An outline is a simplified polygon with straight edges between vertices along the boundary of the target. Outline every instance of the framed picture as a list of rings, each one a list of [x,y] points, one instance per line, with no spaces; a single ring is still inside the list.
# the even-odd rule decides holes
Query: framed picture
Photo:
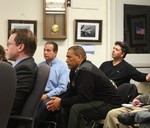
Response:
[[[75,20],[75,43],[94,44],[94,43],[97,44],[101,44],[102,38],[102,20]]]
[[[37,21],[33,20],[8,20],[8,39],[10,35],[10,31],[14,28],[26,28],[30,30],[34,33],[35,36],[37,36]]]
[[[146,34],[147,28],[146,22],[147,18],[146,20],[146,15],[139,15],[135,16],[132,16],[131,19],[131,45],[145,45],[146,43],[146,38],[147,32]]]
[[[63,40],[67,38],[67,7],[66,9],[67,5],[67,0],[43,0],[43,38],[47,40],[48,39],[58,39]]]
[[[57,11],[55,10],[59,11],[57,10],[61,11],[65,10],[65,2],[67,1],[63,0],[48,0],[44,1],[46,2],[46,10],[49,11],[47,10]]]

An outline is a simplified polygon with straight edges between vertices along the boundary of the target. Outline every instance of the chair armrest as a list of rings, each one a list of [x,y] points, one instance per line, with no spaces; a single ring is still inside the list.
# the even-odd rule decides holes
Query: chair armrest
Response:
[[[12,120],[16,120],[29,121],[33,121],[33,118],[29,117],[22,116],[18,115],[11,115],[9,119]]]
[[[52,128],[50,127],[56,128],[57,124],[56,122],[52,121],[42,121],[43,124],[47,124],[49,126],[46,128],[50,128],[48,127]],[[51,125],[52,123],[52,127]],[[54,125],[54,126],[53,127],[53,125]]]

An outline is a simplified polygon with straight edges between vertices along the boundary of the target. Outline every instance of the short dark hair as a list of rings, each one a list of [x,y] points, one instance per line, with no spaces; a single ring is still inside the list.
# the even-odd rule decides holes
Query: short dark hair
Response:
[[[30,55],[28,56],[33,56],[36,50],[37,46],[37,39],[35,35],[28,29],[25,28],[21,29],[15,28],[11,30],[11,34],[17,33],[16,34],[16,36],[14,40],[15,40],[17,47],[18,45],[23,43],[25,46],[24,50],[25,54]]]
[[[125,58],[127,53],[129,53],[129,50],[127,45],[126,42],[122,41],[123,42],[119,41],[117,41],[116,40],[115,45],[119,45],[120,46],[122,51],[124,54],[124,58]]]
[[[7,61],[6,56],[5,50],[3,46],[1,44],[0,46],[0,60],[5,61]]]
[[[48,42],[44,45],[50,44],[53,45],[53,50],[54,52],[58,52],[58,47],[57,43],[53,42]]]
[[[81,56],[86,59],[86,55],[85,51],[81,46],[77,45],[75,46],[73,46],[68,49],[69,50],[73,49],[71,50],[73,50],[75,55],[77,56]]]

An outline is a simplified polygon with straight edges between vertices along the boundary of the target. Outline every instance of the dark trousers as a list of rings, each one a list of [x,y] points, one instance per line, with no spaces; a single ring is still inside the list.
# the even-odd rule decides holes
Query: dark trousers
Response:
[[[37,113],[35,120],[34,128],[39,128],[37,127],[41,126],[41,123],[46,120],[48,121],[49,120],[54,120],[52,118],[54,117],[55,118],[57,111],[55,112],[48,111],[47,106],[46,108],[46,103],[51,99],[48,99],[44,100],[44,101],[40,103]]]
[[[44,100],[44,101],[40,103],[37,113],[35,120],[35,123],[34,128],[35,128],[39,127],[37,126],[40,125],[42,121],[43,121],[48,117],[49,113],[49,112],[46,107],[46,103],[50,100],[48,99]]]
[[[97,120],[104,119],[106,116],[108,112],[109,111],[114,108],[121,107],[119,106],[115,106],[102,101],[92,101],[94,102],[80,104],[76,104],[71,107],[70,113],[68,117],[63,115],[68,115],[66,114],[68,113],[64,114],[66,112],[64,111],[63,110],[63,114],[60,115],[62,116],[60,122],[58,122],[58,124],[60,123],[61,125],[61,127],[56,127],[59,128],[88,128],[89,122],[92,120]],[[65,122],[67,123],[62,123],[62,121]],[[66,125],[67,124],[69,125]]]
[[[58,118],[57,127],[55,128],[67,128],[68,120],[69,118],[70,108],[61,108],[59,114]]]

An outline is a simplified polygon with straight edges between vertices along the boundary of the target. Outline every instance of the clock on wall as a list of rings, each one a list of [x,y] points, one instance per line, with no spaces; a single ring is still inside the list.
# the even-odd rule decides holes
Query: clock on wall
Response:
[[[44,33],[43,38],[46,39],[65,39],[67,38],[67,34],[66,30],[67,32],[66,25],[66,0],[43,0],[43,35]]]

